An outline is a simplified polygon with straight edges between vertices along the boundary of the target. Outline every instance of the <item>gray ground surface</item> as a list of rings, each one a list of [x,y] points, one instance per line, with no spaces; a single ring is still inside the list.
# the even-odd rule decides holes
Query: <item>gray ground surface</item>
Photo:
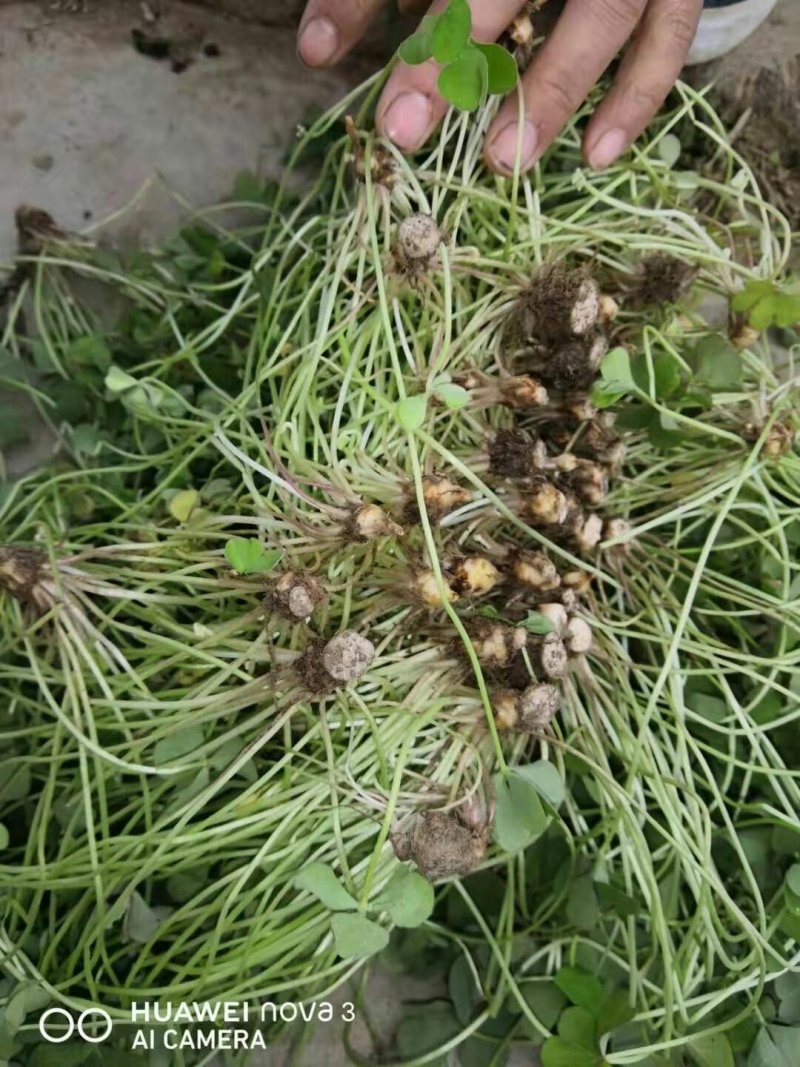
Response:
[[[7,262],[14,249],[13,210],[23,201],[45,208],[67,228],[80,229],[129,203],[147,179],[158,179],[197,207],[229,195],[236,172],[245,168],[276,175],[289,138],[310,107],[332,101],[371,69],[363,58],[334,71],[307,72],[296,57],[293,28],[247,24],[195,6],[170,1],[159,29],[174,38],[215,44],[221,53],[216,59],[201,55],[182,74],[173,73],[169,64],[138,54],[132,46],[131,29],[145,27],[139,2],[104,3],[81,14],[59,14],[38,3],[7,4],[0,11],[0,262]],[[153,188],[123,222],[123,238],[146,243],[173,230],[180,208],[163,189]]]

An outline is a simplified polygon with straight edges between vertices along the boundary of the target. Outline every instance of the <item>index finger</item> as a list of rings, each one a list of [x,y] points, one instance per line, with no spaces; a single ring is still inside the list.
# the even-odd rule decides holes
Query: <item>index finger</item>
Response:
[[[298,33],[298,52],[301,59],[307,66],[315,67],[335,64],[361,38],[371,20],[384,4],[384,0],[308,0],[302,16]]]
[[[524,118],[520,137],[518,99],[513,95],[502,106],[487,135],[486,158],[490,165],[504,173],[512,172],[518,143],[525,147],[519,163],[524,170],[533,165],[585,99],[592,87],[636,27],[646,7],[647,0],[568,0],[566,8],[523,79]]]

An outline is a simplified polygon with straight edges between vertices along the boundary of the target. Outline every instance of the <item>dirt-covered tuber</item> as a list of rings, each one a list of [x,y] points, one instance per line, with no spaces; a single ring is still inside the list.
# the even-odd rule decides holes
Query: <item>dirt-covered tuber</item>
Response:
[[[268,597],[269,605],[292,619],[307,621],[318,606],[325,602],[327,594],[322,584],[318,579],[289,570],[282,574],[275,583]]]
[[[392,835],[392,843],[397,857],[402,860],[411,859],[417,866],[421,874],[431,882],[449,878],[463,877],[476,869],[482,861],[487,849],[487,827],[474,828],[466,826],[455,814],[434,811],[417,813],[413,827],[409,832]]]

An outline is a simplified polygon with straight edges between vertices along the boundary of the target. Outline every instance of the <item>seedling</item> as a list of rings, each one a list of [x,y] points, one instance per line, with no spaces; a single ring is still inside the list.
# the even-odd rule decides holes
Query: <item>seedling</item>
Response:
[[[786,290],[771,280],[751,280],[731,300],[732,311],[747,313],[749,325],[758,331],[762,331],[773,325],[786,328],[796,326],[800,321],[800,294]]]
[[[230,539],[225,546],[225,556],[230,564],[239,574],[248,575],[269,573],[277,566],[283,555],[282,549],[265,550],[257,539]]]
[[[331,867],[322,863],[314,862],[305,867],[295,879],[294,883],[297,888],[312,893],[331,913],[331,924],[338,956],[348,959],[368,958],[386,947],[389,933],[378,921],[380,913],[387,913],[392,922],[402,928],[416,928],[430,917],[434,903],[434,892],[428,881],[417,872],[404,866],[398,866],[381,891],[362,910],[356,899],[339,880]],[[370,911],[374,917],[370,919],[363,911]]]
[[[488,95],[501,95],[509,92],[517,85],[518,71],[513,56],[499,45],[476,42],[471,36],[472,24],[470,7],[467,0],[452,0],[441,14],[424,17],[417,31],[399,47],[399,56],[405,62],[415,66],[432,59],[442,66],[437,83],[439,91],[446,100],[459,110],[474,111],[486,101]]]

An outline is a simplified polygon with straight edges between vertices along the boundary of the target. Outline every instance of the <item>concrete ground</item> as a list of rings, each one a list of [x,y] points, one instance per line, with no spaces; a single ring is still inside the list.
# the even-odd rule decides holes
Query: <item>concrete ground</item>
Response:
[[[175,61],[153,59],[135,50],[132,32],[154,33],[139,2],[90,1],[86,13],[60,13],[40,3],[9,3],[0,7],[0,263],[8,262],[14,251],[13,209],[21,202],[32,203],[49,211],[67,229],[81,229],[128,204],[148,179],[156,177],[193,205],[202,206],[229,195],[236,172],[245,169],[275,176],[295,128],[311,108],[335,99],[375,67],[362,57],[334,71],[308,72],[296,58],[293,27],[253,25],[194,5],[170,1],[156,28],[159,35],[179,42],[179,59],[194,59],[182,73],[174,73]],[[151,191],[123,223],[123,240],[149,243],[174,229],[180,210],[163,189]]]

